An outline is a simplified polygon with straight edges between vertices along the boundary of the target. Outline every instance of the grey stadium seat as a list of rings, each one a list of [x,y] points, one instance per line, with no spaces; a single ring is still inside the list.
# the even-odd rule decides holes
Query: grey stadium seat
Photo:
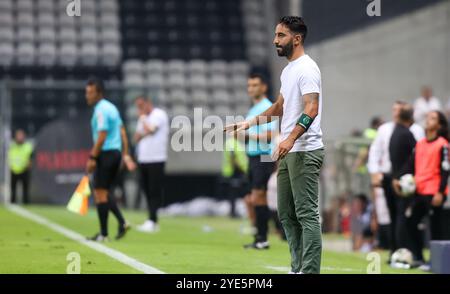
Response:
[[[100,16],[100,20],[98,24],[101,27],[110,27],[119,28],[120,23],[117,15],[115,14],[111,14],[107,13],[109,14],[103,14]]]
[[[29,11],[29,12],[33,11],[33,0],[16,0],[16,10],[19,11]]]
[[[88,12],[90,13],[83,12],[80,17],[75,17],[76,23],[78,27],[82,30],[85,28],[90,28],[95,29],[97,24],[97,17],[94,12]]]
[[[1,42],[0,45],[0,65],[5,66],[11,66],[14,58],[14,47],[12,43],[10,42]]]
[[[215,106],[216,105],[229,105],[231,101],[230,96],[230,95],[227,91],[221,90],[214,90],[212,94],[212,100]]]
[[[47,66],[51,66],[55,64],[56,60],[56,48],[54,44],[52,43],[44,43],[39,46],[37,54],[37,63],[40,65]]]
[[[148,75],[155,74],[163,74],[165,65],[164,64],[161,60],[148,60],[146,64],[146,70]]]
[[[219,116],[223,119],[227,116],[234,115],[233,111],[229,106],[223,105],[219,105],[214,108],[214,114]]]
[[[174,74],[182,73],[183,75],[186,71],[186,65],[184,61],[180,60],[171,60],[167,62],[167,71],[169,75]]]
[[[82,27],[79,34],[79,39],[84,43],[96,43],[98,39],[97,36],[97,31],[95,28],[89,27]]]
[[[12,14],[4,11],[0,11],[0,26],[3,27],[13,27],[14,22]]]
[[[181,104],[186,105],[188,101],[188,96],[186,92],[186,91],[178,89],[176,90],[171,90],[169,93],[169,102],[173,105],[179,105]]]
[[[36,7],[37,11],[42,12],[53,12],[55,8],[55,4],[53,0],[38,0],[36,4]]]
[[[248,75],[250,71],[250,67],[248,63],[244,61],[234,61],[230,63],[230,70],[232,75],[242,75],[246,76]]]
[[[136,74],[143,75],[144,71],[144,65],[142,61],[137,59],[131,59],[124,62],[122,68],[123,74],[126,76],[132,74]]]
[[[55,42],[56,38],[56,34],[54,29],[52,28],[40,28],[38,32],[38,38],[39,42]]]
[[[97,45],[94,43],[85,43],[81,45],[80,55],[81,61],[83,65],[92,66],[96,65],[98,60],[98,54],[99,54]]]
[[[101,52],[100,57],[101,55],[101,62],[103,65],[110,66],[115,66],[119,64],[121,60],[122,53],[121,48],[118,44],[114,43],[104,43],[101,48]]]
[[[17,32],[16,39],[17,37],[17,42],[22,43],[26,42],[30,42],[30,43],[34,41],[35,33],[33,28],[31,27],[20,27]]]
[[[0,39],[2,43],[6,43],[13,42],[14,40],[14,32],[12,27],[0,27]]]
[[[119,6],[117,1],[113,0],[100,0],[97,7],[98,11],[103,12],[101,13],[106,12],[117,13],[119,9]]]
[[[231,78],[229,87],[233,90],[236,91],[245,91],[247,86],[247,81],[248,77],[247,75],[235,74],[237,75],[232,75]]]
[[[34,64],[35,56],[35,48],[32,43],[19,43],[16,52],[17,60],[17,64],[20,65],[24,65],[28,66]]]
[[[197,89],[206,89],[208,85],[208,82],[205,75],[201,74],[194,74],[196,75],[191,75],[189,78],[189,87],[194,90]]]
[[[227,72],[227,64],[225,61],[221,60],[214,60],[209,63],[209,74],[226,74]]]
[[[170,89],[181,89],[185,88],[186,84],[185,76],[183,74],[179,73],[177,74],[170,74],[167,80],[167,85],[169,88]]]
[[[70,28],[74,29],[75,27],[75,17],[68,16],[66,13],[61,13],[57,19],[57,25],[60,29],[63,28]]]
[[[193,104],[196,105],[207,105],[209,101],[209,96],[207,91],[201,90],[193,90],[191,94]]]
[[[207,65],[205,61],[203,60],[191,60],[187,65],[188,72],[192,75],[198,74],[202,74],[203,75],[207,73]]]
[[[54,14],[51,12],[42,12],[38,14],[37,21],[38,26],[42,28],[43,27],[47,27],[54,28],[56,24],[56,22]]]
[[[212,89],[222,89],[220,90],[226,89],[228,85],[228,81],[227,77],[223,74],[213,74],[209,82]]]
[[[60,45],[58,56],[59,58],[59,64],[63,65],[64,66],[73,66],[77,63],[78,59],[78,52],[77,47],[75,43],[64,43]]]
[[[32,27],[35,25],[34,20],[35,22],[34,16],[32,12],[19,12],[16,18],[16,25],[19,27],[23,27],[25,26]]]
[[[1,1],[0,2],[0,11],[3,12],[7,13],[11,13],[14,7],[13,4],[13,0],[3,0]]]
[[[58,36],[58,40],[60,43],[64,43],[68,42],[69,43],[73,43],[77,42],[77,34],[74,28],[68,27],[62,27],[59,31]]]
[[[125,77],[124,83],[125,87],[127,87],[133,89],[140,89],[144,87],[144,80],[142,76],[138,74],[133,74]]]
[[[121,39],[120,37],[120,33],[117,29],[113,28],[103,28],[100,34],[100,39],[102,43],[111,43],[116,42],[114,43],[119,43]]]
[[[163,88],[165,84],[165,80],[163,75],[160,73],[155,73],[147,75],[146,82],[146,86],[147,86],[152,89],[161,89]]]

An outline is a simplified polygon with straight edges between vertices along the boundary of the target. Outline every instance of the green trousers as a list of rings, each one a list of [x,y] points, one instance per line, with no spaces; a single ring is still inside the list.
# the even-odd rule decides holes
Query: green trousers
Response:
[[[319,218],[318,195],[320,170],[324,159],[324,149],[302,152],[293,152],[289,153],[279,161],[278,182],[278,214],[286,235],[291,255],[291,269],[293,272],[312,273],[320,273],[321,255],[322,248],[321,227]]]

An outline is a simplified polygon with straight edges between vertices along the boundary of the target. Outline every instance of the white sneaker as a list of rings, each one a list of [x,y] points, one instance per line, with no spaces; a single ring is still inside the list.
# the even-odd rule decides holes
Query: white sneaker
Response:
[[[138,226],[137,229],[137,230],[142,232],[153,233],[159,231],[159,227],[158,224],[150,220],[148,220],[143,223],[143,224]]]

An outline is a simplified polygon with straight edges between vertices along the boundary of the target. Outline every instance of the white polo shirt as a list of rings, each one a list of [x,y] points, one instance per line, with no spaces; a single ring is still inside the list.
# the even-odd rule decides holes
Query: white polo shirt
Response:
[[[308,55],[304,55],[292,61],[283,69],[281,76],[281,93],[284,99],[283,110],[283,114],[281,122],[281,140],[285,140],[293,130],[297,123],[303,110],[302,96],[311,93],[319,93],[319,108],[318,113],[307,132],[306,132],[296,140],[293,147],[289,152],[308,151],[316,150],[323,147],[321,126],[322,100],[321,73],[319,67]]]
[[[159,108],[154,108],[149,115],[145,119],[146,124],[150,126],[156,126],[157,128],[156,132],[152,134],[147,135],[141,139],[138,143],[137,148],[137,159],[138,163],[150,163],[165,162],[167,159],[167,150],[169,131],[169,122],[168,117],[165,111]],[[140,134],[144,134],[144,127],[142,121],[138,121],[136,132]]]

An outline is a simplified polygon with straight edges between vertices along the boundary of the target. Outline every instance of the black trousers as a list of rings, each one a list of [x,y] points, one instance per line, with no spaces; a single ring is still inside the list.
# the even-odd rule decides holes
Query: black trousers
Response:
[[[28,170],[24,172],[19,174],[12,173],[11,171],[11,201],[12,203],[16,203],[17,199],[17,187],[19,183],[21,183],[23,192],[23,203],[28,205],[29,201],[29,186],[30,174]]]
[[[390,174],[384,174],[383,176],[382,187],[384,191],[387,206],[391,222],[390,226],[389,237],[389,247],[391,254],[397,249],[398,249],[396,233],[397,231],[397,196],[392,186],[392,178]]]
[[[157,163],[143,163],[139,164],[140,178],[141,187],[146,197],[149,215],[149,219],[155,222],[158,222],[157,211],[161,203],[164,178],[164,174],[165,162],[159,162]]]
[[[442,217],[443,203],[441,206],[437,207],[431,205],[432,195],[414,195],[410,205],[411,213],[407,220],[407,226],[410,238],[410,243],[408,247],[413,254],[415,260],[422,261],[424,260],[423,255],[424,241],[423,234],[418,227],[424,217],[429,215],[430,221],[430,231],[432,240],[443,240],[443,224]]]

